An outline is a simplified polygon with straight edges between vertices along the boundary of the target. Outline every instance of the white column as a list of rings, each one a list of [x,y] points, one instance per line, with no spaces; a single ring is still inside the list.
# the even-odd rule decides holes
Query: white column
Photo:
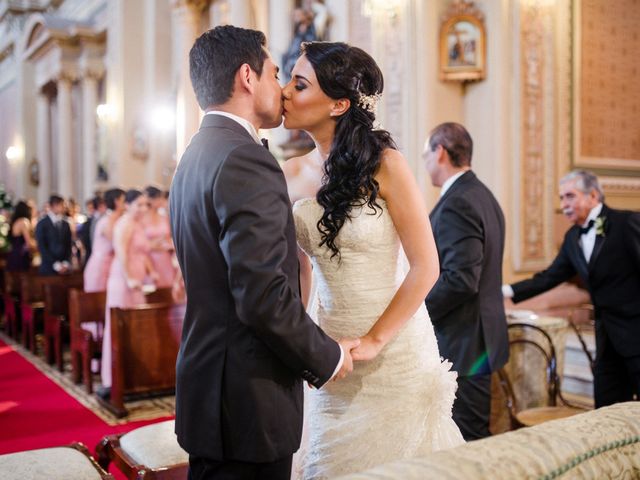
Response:
[[[251,12],[251,4],[250,0],[236,0],[231,2],[230,3],[230,7],[229,16],[230,24],[238,27],[249,28],[254,28]]]
[[[82,149],[82,174],[83,178],[81,195],[78,200],[84,201],[93,195],[97,167],[96,122],[97,94],[97,79],[91,73],[87,73],[82,80],[82,130],[83,128],[82,137],[83,142]]]
[[[58,171],[58,178],[57,193],[66,198],[70,196],[77,197],[73,189],[72,152],[72,116],[71,93],[71,81],[68,77],[61,76],[57,83],[58,96],[57,100],[58,106],[58,130],[59,134],[58,145],[58,164],[56,167]]]
[[[177,160],[181,157],[190,139],[198,131],[200,119],[200,110],[191,85],[189,70],[189,52],[201,30],[201,11],[189,4],[178,1],[172,13],[174,38],[177,43],[174,47],[174,53],[176,57],[174,64],[174,75],[176,79],[176,148]]]
[[[50,151],[51,146],[50,139],[50,98],[44,93],[40,92],[37,97],[37,158],[39,169],[38,205],[42,205],[47,199],[51,192]]]

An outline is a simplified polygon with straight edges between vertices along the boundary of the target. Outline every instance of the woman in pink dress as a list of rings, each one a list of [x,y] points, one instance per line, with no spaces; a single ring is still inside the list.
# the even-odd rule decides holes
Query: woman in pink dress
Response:
[[[102,349],[102,360],[101,373],[103,387],[96,393],[101,397],[106,398],[110,393],[110,387],[112,383],[110,309],[114,307],[129,308],[145,303],[145,295],[143,291],[143,287],[152,283],[157,277],[151,263],[149,242],[142,226],[142,221],[148,210],[148,198],[138,190],[128,190],[125,195],[126,211],[115,224],[113,233],[115,257],[111,265],[107,286],[105,326]]]
[[[98,220],[95,229],[91,254],[84,269],[84,290],[87,292],[94,292],[105,291],[107,287],[107,281],[112,261],[114,257],[113,238],[113,229],[116,222],[122,215],[125,210],[125,193],[123,189],[115,188],[105,192],[105,202],[108,208],[107,213]]]
[[[149,212],[145,219],[145,232],[152,248],[150,254],[153,266],[158,275],[158,280],[157,284],[158,288],[172,287],[176,277],[176,270],[172,258],[174,247],[172,242],[169,221],[166,211],[166,199],[163,191],[153,186],[149,186],[145,189],[145,193],[149,200]]]

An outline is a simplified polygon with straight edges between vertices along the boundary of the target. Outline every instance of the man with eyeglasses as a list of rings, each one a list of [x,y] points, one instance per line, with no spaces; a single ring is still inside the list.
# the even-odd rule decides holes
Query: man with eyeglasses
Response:
[[[491,374],[506,363],[509,353],[507,326],[501,289],[502,263],[505,239],[505,222],[501,208],[493,195],[471,170],[473,142],[467,130],[458,123],[443,123],[432,130],[424,148],[423,157],[433,185],[441,188],[440,199],[429,215],[440,259],[440,277],[425,300],[434,328],[442,356],[453,363],[453,368],[458,374],[458,388],[453,407],[453,418],[467,441],[483,438],[490,435],[489,428],[491,389]]]

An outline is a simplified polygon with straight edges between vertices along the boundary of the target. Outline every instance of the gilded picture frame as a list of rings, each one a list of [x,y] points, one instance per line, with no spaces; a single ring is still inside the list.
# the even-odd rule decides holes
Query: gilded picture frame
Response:
[[[463,14],[455,14],[445,18],[441,24],[439,45],[440,49],[440,78],[444,81],[458,81],[462,82],[483,80],[486,75],[486,33],[482,17],[468,13]]]

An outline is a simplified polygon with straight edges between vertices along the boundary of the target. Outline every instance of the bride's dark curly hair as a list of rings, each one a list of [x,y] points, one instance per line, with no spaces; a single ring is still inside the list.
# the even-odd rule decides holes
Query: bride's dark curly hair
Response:
[[[397,148],[388,130],[374,129],[375,113],[367,109],[361,97],[379,95],[383,90],[383,75],[374,59],[362,49],[340,42],[308,42],[301,45],[301,50],[314,69],[320,87],[327,96],[336,100],[345,98],[350,100],[350,106],[347,111],[336,119],[335,133],[330,153],[324,164],[322,185],[317,194],[317,201],[324,209],[323,215],[316,225],[321,234],[321,245],[325,244],[332,252],[332,258],[341,255],[335,242],[339,231],[350,216],[352,207],[367,205],[375,212],[382,209],[376,201],[379,189],[378,183],[374,178],[379,169],[382,151],[386,148]]]

